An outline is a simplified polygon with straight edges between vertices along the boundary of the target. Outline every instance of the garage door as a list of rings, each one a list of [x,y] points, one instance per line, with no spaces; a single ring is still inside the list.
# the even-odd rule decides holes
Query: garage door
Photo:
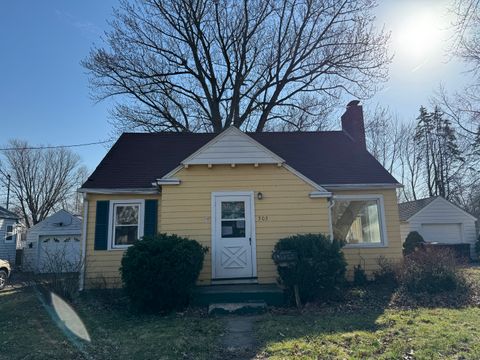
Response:
[[[47,273],[57,272],[72,272],[79,271],[80,253],[80,235],[62,235],[60,236],[40,236],[39,239],[38,266],[39,271]]]
[[[461,224],[457,223],[451,224],[422,224],[422,235],[425,241],[430,242],[435,242],[452,244],[457,243],[462,243]]]

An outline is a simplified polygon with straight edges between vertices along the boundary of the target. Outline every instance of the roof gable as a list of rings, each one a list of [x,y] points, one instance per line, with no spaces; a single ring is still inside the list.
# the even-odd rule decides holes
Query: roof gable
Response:
[[[19,218],[16,214],[8,210],[7,209],[0,206],[0,218],[7,219],[9,219],[18,220]]]
[[[67,211],[62,209],[51,215],[42,221],[31,227],[28,231],[51,231],[49,230],[58,231],[67,231],[77,232],[81,230],[81,220]]]
[[[456,205],[441,196],[433,196],[428,198],[403,203],[399,205],[399,213],[401,221],[408,221],[417,216],[424,211],[434,203],[442,202],[448,205],[453,209],[462,213],[470,217],[475,221],[477,220],[475,217]]]
[[[269,164],[284,163],[285,161],[280,157],[249,136],[238,129],[234,126],[231,126],[203,146],[198,150],[181,162],[184,165],[213,164]]]
[[[412,201],[401,203],[398,205],[399,209],[399,216],[401,221],[406,221],[410,219],[411,217],[417,213],[437,198],[435,197],[430,197],[428,198],[420,199]]]

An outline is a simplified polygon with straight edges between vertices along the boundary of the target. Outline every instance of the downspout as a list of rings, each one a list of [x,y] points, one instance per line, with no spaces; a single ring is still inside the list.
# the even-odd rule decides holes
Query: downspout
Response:
[[[89,204],[87,199],[87,195],[85,192],[83,195],[83,210],[82,243],[82,247],[81,266],[79,284],[79,289],[80,291],[84,290],[85,275],[86,261],[86,246],[87,234],[88,212],[88,208]]]
[[[329,222],[330,240],[332,241],[334,240],[333,233],[332,214],[332,209],[335,203],[334,197],[333,196],[329,198],[328,214]]]

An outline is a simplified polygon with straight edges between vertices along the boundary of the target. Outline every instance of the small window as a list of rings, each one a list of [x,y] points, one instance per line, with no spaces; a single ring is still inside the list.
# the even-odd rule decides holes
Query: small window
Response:
[[[112,227],[111,248],[121,248],[130,246],[136,241],[143,236],[143,230],[141,224],[143,223],[141,220],[143,215],[142,203],[120,202],[114,202],[112,210]]]
[[[380,198],[368,198],[363,199],[355,198],[346,198],[340,197],[335,199],[334,205],[332,209],[332,221],[333,235],[335,239],[342,240],[351,245],[364,245],[368,246],[381,245],[385,244],[385,235],[383,230],[382,215],[382,208]]]
[[[13,242],[14,238],[14,227],[11,225],[7,225],[6,229],[5,238],[5,242]]]
[[[245,237],[245,202],[241,201],[227,201],[221,203],[221,234],[222,238],[238,238]]]

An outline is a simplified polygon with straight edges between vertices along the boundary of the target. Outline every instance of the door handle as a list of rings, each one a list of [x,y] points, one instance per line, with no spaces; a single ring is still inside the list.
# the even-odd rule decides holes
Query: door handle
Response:
[[[251,237],[249,237],[249,243],[251,247]]]

